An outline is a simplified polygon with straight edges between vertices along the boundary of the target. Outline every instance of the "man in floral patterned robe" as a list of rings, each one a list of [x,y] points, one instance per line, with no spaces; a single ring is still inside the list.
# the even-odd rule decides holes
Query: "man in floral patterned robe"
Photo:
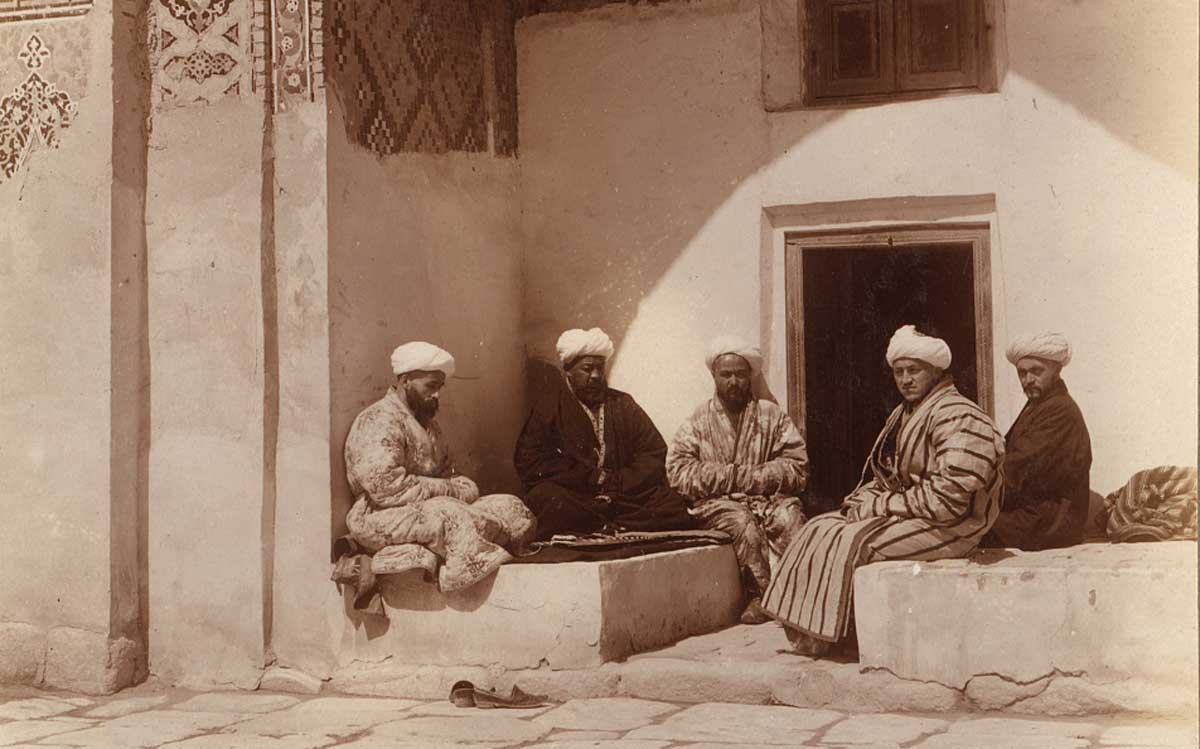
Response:
[[[363,410],[354,421],[345,444],[347,478],[356,500],[347,516],[347,526],[354,540],[372,553],[394,545],[415,544],[426,548],[439,558],[438,583],[443,592],[466,588],[488,576],[534,536],[535,519],[519,498],[501,493],[480,497],[476,483],[453,470],[449,451],[435,418],[442,389],[455,368],[452,355],[425,342],[411,342],[397,348],[391,357],[396,382],[381,399]]]

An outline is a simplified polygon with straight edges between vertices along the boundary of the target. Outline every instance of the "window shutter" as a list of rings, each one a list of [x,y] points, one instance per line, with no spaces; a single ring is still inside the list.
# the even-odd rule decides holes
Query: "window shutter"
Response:
[[[809,67],[813,73],[809,79],[810,90],[816,98],[885,93],[895,90],[893,26],[893,0],[809,0],[808,9],[810,24]]]
[[[977,0],[896,0],[896,29],[897,41],[896,68],[899,90],[912,91],[977,86],[979,78],[979,17]]]

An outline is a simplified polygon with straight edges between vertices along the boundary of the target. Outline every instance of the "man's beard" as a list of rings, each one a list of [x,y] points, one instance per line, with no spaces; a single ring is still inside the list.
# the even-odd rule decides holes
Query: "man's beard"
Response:
[[[730,385],[723,388],[718,388],[718,396],[722,402],[728,407],[734,410],[741,410],[749,403],[751,396],[751,389],[749,385],[744,386]]]
[[[415,416],[421,421],[428,421],[434,417],[439,407],[439,400],[436,398],[423,398],[413,390],[406,389],[405,394],[406,401]]]

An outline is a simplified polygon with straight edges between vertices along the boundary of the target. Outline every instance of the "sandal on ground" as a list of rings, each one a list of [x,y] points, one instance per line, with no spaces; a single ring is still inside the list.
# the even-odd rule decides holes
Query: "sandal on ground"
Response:
[[[496,693],[492,690],[477,689],[470,681],[458,681],[452,687],[449,699],[451,703],[460,708],[475,707],[481,709],[506,708],[511,709],[533,708],[553,704],[547,695],[540,695],[527,693],[514,685],[509,696],[505,697]]]

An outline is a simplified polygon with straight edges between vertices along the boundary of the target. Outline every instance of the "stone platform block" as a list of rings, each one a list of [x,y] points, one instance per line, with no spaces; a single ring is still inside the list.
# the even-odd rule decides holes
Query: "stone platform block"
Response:
[[[505,669],[578,669],[596,666],[731,624],[740,613],[742,590],[732,546],[722,545],[656,553],[641,557],[611,561],[504,565],[494,576],[468,590],[443,594],[416,572],[381,577],[381,588],[388,621],[372,616],[347,625],[341,648],[341,662],[390,660],[404,664],[497,667]]]
[[[976,676],[1023,685],[1070,676],[1110,684],[1127,679],[1195,693],[1197,674],[1197,550],[1194,541],[1138,544],[1093,544],[1033,553],[1010,550],[979,551],[967,560],[947,560],[929,563],[887,562],[860,567],[854,578],[854,606],[862,667],[884,668],[905,679],[932,681],[963,690]]]

